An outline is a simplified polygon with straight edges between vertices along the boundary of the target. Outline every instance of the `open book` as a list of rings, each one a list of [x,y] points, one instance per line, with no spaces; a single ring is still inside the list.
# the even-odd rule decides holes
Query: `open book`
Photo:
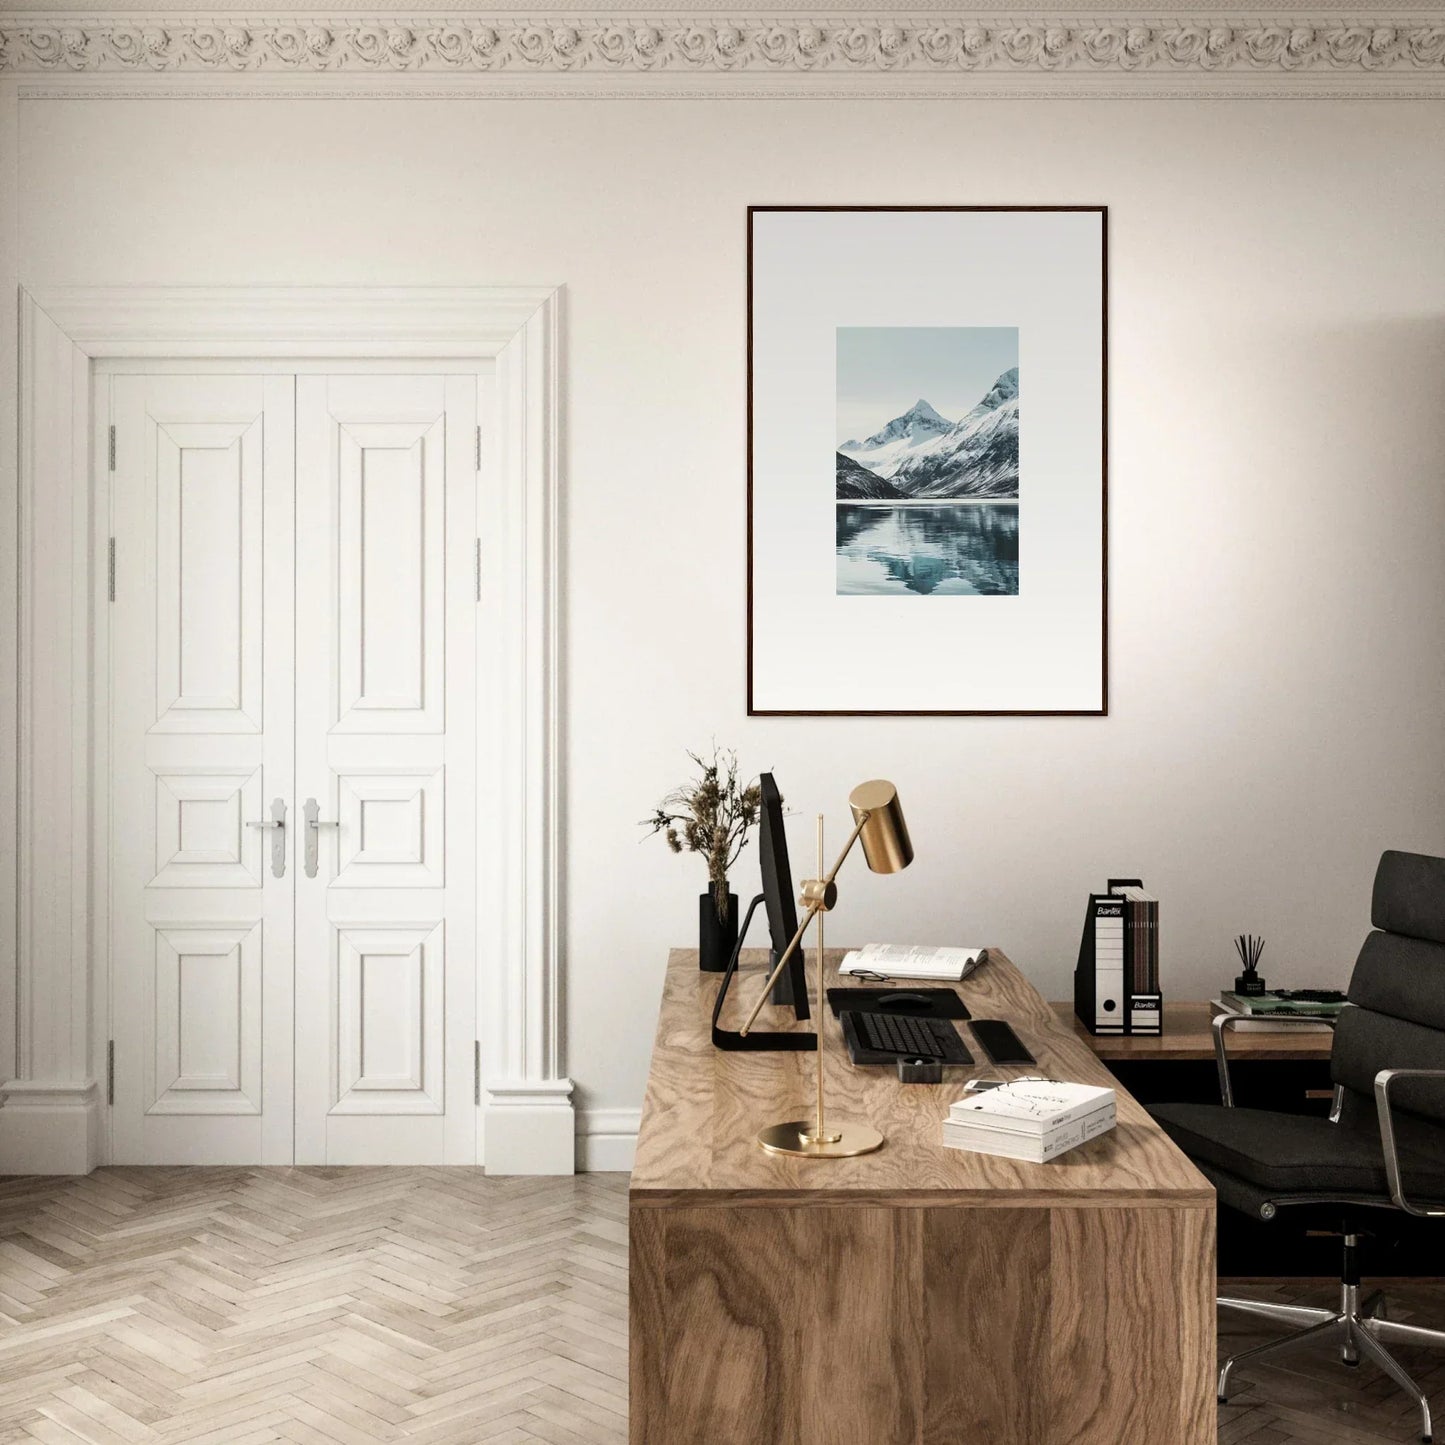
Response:
[[[847,952],[840,966],[840,975],[874,974],[887,978],[923,979],[956,982],[963,980],[987,957],[986,949],[870,944],[861,949]]]

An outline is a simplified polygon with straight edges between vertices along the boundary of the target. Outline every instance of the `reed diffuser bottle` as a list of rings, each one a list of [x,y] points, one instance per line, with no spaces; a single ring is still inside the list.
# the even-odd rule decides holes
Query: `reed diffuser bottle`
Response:
[[[1267,992],[1265,980],[1258,974],[1258,964],[1264,945],[1262,937],[1251,935],[1240,935],[1234,941],[1234,946],[1243,966],[1243,972],[1236,978],[1234,992],[1242,996],[1258,996]]]

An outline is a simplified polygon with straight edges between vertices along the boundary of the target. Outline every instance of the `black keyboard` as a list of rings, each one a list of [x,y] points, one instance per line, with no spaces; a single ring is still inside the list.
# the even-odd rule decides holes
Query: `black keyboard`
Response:
[[[891,1062],[899,1058],[926,1059],[952,1064],[972,1064],[974,1060],[954,1025],[949,1020],[847,1011],[841,1015],[846,1039],[855,1062]],[[882,1058],[867,1058],[868,1054],[886,1056]]]

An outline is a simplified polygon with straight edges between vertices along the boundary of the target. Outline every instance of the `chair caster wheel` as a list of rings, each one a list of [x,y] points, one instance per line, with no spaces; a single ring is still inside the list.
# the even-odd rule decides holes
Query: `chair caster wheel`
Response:
[[[1361,1363],[1359,1359],[1349,1360],[1351,1359],[1342,1359],[1341,1363],[1347,1367],[1354,1368],[1358,1368]]]
[[[1227,1404],[1227,1400],[1225,1396],[1221,1395],[1217,1395],[1217,1403],[1222,1405]]]

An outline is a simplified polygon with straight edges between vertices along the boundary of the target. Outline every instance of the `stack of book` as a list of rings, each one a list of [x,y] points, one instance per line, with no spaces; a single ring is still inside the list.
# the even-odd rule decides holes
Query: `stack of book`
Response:
[[[1283,1027],[1273,1021],[1282,1018],[1310,1020],[1314,1022],[1285,1025],[1301,1032],[1329,1032],[1346,1002],[1344,994],[1332,990],[1298,990],[1246,995],[1226,990],[1211,1002],[1214,1013],[1237,1016],[1244,1020],[1235,1027],[1250,1031],[1266,1031]]]
[[[990,1090],[969,1093],[954,1103],[943,1125],[943,1143],[948,1147],[1041,1163],[1046,1162],[1114,1128],[1116,1119],[1115,1091],[1110,1088],[1040,1080],[1018,1080]]]

